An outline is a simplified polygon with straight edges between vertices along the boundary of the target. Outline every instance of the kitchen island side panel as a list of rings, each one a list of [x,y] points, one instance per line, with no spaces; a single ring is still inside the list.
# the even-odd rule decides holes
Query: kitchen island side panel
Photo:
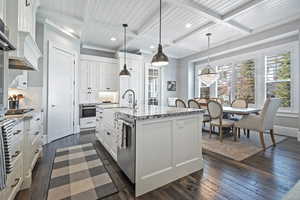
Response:
[[[135,187],[136,196],[139,196],[192,173],[203,169],[202,144],[202,125],[203,113],[182,116],[148,120],[136,121],[136,182]]]

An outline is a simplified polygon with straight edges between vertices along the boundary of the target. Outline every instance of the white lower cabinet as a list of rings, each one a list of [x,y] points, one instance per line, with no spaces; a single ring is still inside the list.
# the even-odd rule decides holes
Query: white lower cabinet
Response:
[[[13,169],[11,173],[7,177],[7,181],[6,188],[0,191],[0,199],[7,200],[14,200],[16,195],[20,190],[27,189],[31,187],[32,171],[38,159],[41,155],[42,149],[42,137],[43,133],[42,122],[42,112],[33,112],[31,117],[26,117],[23,119],[19,119],[17,124],[13,127],[12,136],[12,140],[11,150],[13,159],[12,163]]]
[[[117,147],[118,143],[117,136],[117,132],[115,123],[113,120],[113,114],[109,111],[111,111],[111,109],[107,109],[99,110],[97,107],[96,126],[96,136],[101,143],[116,161],[117,159]]]

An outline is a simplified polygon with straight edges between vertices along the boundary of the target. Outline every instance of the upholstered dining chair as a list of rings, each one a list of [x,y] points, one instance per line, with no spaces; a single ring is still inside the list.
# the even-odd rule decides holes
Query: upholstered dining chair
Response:
[[[208,99],[206,98],[198,98],[200,99],[196,99],[196,100],[200,105],[202,109],[207,109],[207,107]]]
[[[270,131],[270,136],[274,147],[276,145],[273,128],[274,128],[274,121],[275,117],[280,105],[281,100],[277,98],[268,98],[265,102],[262,111],[259,115],[249,115],[245,116],[239,121],[235,123],[235,129],[234,131],[235,133],[237,128],[243,128],[259,132],[260,139],[263,149],[265,149],[264,134],[265,131],[268,130]]]
[[[187,107],[184,101],[180,99],[176,99],[176,102],[175,100],[176,107],[185,108]]]
[[[238,108],[248,108],[248,102],[246,100],[242,99],[236,99],[231,103],[231,107]]]
[[[212,127],[218,126],[217,127],[219,128],[220,140],[222,143],[223,139],[223,128],[233,128],[234,126],[234,121],[226,119],[223,119],[223,110],[222,106],[219,102],[211,100],[209,100],[208,105],[208,111],[210,118],[210,136],[211,138],[212,131]],[[234,138],[236,141],[236,132],[234,132]]]
[[[190,99],[188,102],[188,107],[191,108],[201,109],[201,105],[198,103],[199,102],[193,99]],[[210,121],[209,115],[208,114],[204,114],[203,117],[203,125],[205,126],[206,123]]]
[[[231,106],[231,107],[236,108],[248,108],[248,104],[247,100],[243,99],[236,99],[232,101]],[[234,114],[231,118],[231,120],[237,121],[240,120],[240,117],[236,117]],[[240,129],[238,129],[238,137],[240,137]],[[249,130],[247,130],[247,136],[249,139]],[[246,129],[243,129],[245,136],[246,134]]]

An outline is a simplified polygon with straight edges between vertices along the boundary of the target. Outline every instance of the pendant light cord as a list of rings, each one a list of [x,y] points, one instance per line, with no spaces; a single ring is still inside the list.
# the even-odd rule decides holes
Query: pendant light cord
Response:
[[[210,47],[210,39],[211,33],[207,33],[209,34],[206,34],[208,38],[208,50],[209,51]],[[210,67],[210,57],[208,52],[207,61],[207,62]]]
[[[160,21],[159,34],[159,44],[161,44],[161,32],[162,24],[161,21],[162,23],[161,17],[162,19],[162,0],[160,0]]]
[[[124,25],[124,65],[126,68],[126,55],[127,49],[126,44],[127,46],[126,41],[126,25]]]

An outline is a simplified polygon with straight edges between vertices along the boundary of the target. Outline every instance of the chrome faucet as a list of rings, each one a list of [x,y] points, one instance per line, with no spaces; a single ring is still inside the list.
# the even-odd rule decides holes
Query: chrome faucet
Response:
[[[137,103],[136,102],[136,98],[135,91],[131,89],[127,89],[122,96],[122,99],[124,99],[127,93],[130,92],[133,94],[133,101],[132,106],[135,111],[136,109]]]

